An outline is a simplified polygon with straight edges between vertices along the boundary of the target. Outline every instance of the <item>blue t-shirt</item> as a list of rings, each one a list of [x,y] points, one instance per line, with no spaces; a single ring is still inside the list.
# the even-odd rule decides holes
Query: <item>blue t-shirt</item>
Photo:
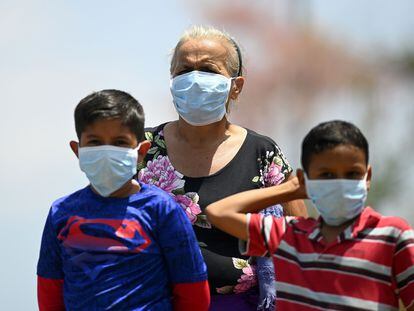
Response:
[[[65,305],[68,310],[171,310],[171,284],[198,282],[207,279],[206,268],[191,225],[184,211],[168,194],[153,186],[141,184],[141,191],[127,198],[105,198],[94,193],[89,186],[54,202],[50,210],[44,229],[37,271],[38,275],[44,278],[65,280],[63,292]]]

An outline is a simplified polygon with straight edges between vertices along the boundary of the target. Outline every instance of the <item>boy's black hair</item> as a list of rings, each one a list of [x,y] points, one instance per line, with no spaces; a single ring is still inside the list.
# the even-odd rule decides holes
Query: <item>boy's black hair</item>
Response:
[[[125,92],[113,89],[108,89],[97,92],[91,94],[82,99],[76,107],[74,115],[76,131],[79,141],[82,133],[88,125],[90,125],[97,120],[104,119],[110,119],[119,118],[124,126],[126,126],[135,134],[138,141],[142,141],[144,138],[144,124],[145,120],[143,108],[139,102],[129,94]]]
[[[307,173],[312,155],[331,149],[339,145],[350,145],[361,149],[365,155],[366,162],[368,165],[369,155],[369,150],[368,143],[365,137],[357,127],[351,123],[339,120],[335,120],[321,123],[315,127],[307,134],[302,143],[302,148],[301,161],[303,169]]]

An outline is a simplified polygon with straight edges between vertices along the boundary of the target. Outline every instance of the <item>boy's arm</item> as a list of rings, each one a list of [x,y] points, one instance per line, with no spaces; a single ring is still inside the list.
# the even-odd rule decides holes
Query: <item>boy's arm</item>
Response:
[[[307,218],[308,216],[306,205],[302,199],[298,200],[297,200],[286,202],[281,204],[283,207],[285,217],[286,216],[299,216]],[[293,179],[297,178],[291,174],[290,174],[286,182],[290,181],[297,182],[293,180]]]
[[[395,273],[395,277],[399,293],[399,296],[407,310],[408,311],[414,311],[414,230],[408,226],[405,222],[401,220],[403,229],[397,241],[396,249],[394,254],[393,271]]]
[[[63,298],[63,280],[59,279],[49,279],[38,276],[37,281],[37,285],[38,305],[40,311],[64,311],[65,309]]]
[[[255,213],[269,206],[286,202],[307,197],[303,188],[299,183],[297,177],[279,185],[270,187],[242,192],[223,199],[209,205],[205,211],[210,222],[220,229],[238,238],[246,241],[248,238],[248,233],[249,229],[247,225],[247,218],[246,213]]]
[[[61,259],[60,254],[60,247],[57,239],[57,235],[53,227],[52,222],[51,212],[50,210],[43,232],[40,253],[37,269],[37,276],[38,305],[40,311],[60,311],[65,310],[63,295],[63,276]]]
[[[171,200],[162,205],[159,226],[159,243],[166,260],[169,276],[172,283],[173,295],[173,302],[174,310],[192,311],[193,310],[207,311],[210,303],[210,295],[207,277],[206,266],[203,259],[193,230],[191,224],[182,207],[171,199]]]
[[[209,310],[208,309],[210,302],[210,296],[209,285],[207,280],[193,283],[179,283],[173,285],[173,309],[179,311]]]

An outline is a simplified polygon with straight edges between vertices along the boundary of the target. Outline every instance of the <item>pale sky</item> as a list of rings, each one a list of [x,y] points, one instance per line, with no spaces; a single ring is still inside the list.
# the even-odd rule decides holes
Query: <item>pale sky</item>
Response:
[[[0,124],[2,146],[0,183],[1,187],[3,219],[0,234],[3,242],[0,263],[0,309],[5,310],[36,310],[36,266],[42,229],[51,202],[86,185],[86,179],[79,170],[76,159],[69,149],[68,141],[76,138],[73,123],[73,109],[79,100],[93,91],[108,88],[116,88],[130,92],[143,104],[147,117],[147,125],[155,125],[175,118],[175,113],[171,104],[169,90],[168,54],[183,30],[192,24],[200,23],[199,15],[194,4],[187,10],[184,1],[133,1],[129,0],[117,1],[46,0],[42,1],[2,0],[0,4],[0,87],[2,98],[0,102],[3,118]],[[413,35],[414,21],[412,14],[414,7],[411,1],[368,1],[344,0],[340,1],[314,0],[314,19],[320,27],[333,35],[343,35],[356,44],[382,41],[386,45],[394,48],[405,38]],[[367,14],[370,21],[367,27]]]

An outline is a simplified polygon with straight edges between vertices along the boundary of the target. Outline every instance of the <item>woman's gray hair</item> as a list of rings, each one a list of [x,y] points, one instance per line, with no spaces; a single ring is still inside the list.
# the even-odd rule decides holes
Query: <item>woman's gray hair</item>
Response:
[[[227,69],[232,77],[242,76],[243,66],[241,52],[239,47],[235,40],[227,33],[210,26],[203,26],[193,26],[186,30],[183,34],[179,40],[172,53],[172,57],[170,67],[171,74],[176,63],[177,53],[180,47],[187,41],[193,39],[213,39],[218,41],[222,41],[227,43],[228,51],[228,56],[226,61],[226,65]]]

